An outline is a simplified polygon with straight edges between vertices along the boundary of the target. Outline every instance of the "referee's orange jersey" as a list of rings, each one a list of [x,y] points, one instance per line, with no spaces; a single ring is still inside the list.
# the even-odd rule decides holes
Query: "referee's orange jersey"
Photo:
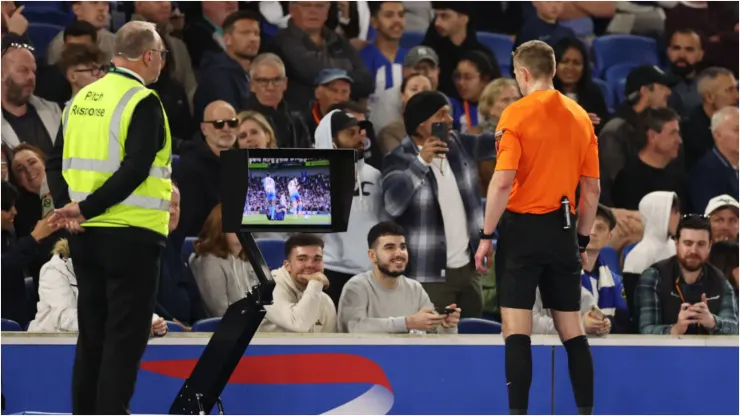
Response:
[[[586,111],[576,102],[555,90],[534,91],[507,107],[500,118],[496,133],[496,144],[497,150],[496,171],[517,170],[507,209],[517,213],[542,214],[560,209],[562,197],[567,196],[571,204],[571,210],[575,212],[575,192],[581,176],[599,178],[598,144],[594,129]]]

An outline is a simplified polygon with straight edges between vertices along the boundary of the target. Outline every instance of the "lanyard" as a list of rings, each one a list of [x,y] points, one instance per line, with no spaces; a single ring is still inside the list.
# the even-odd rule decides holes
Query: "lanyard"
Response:
[[[682,303],[686,303],[685,298],[680,288],[679,281],[680,281],[680,277],[678,278],[676,278],[675,285],[675,287],[680,298],[682,302]]]
[[[463,103],[464,110],[467,123],[468,129],[470,129],[474,127],[472,122],[469,104],[466,100]]]
[[[316,102],[312,110],[312,114],[315,121],[317,125],[320,123],[321,118],[319,115],[319,104],[320,103]]]

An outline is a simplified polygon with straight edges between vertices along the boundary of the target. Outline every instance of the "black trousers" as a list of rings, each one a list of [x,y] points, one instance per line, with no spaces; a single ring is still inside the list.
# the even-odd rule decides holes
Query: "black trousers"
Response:
[[[133,395],[140,362],[147,345],[155,306],[161,259],[163,248],[155,243],[145,243],[87,227],[86,232],[70,237],[70,250],[78,286],[78,319],[79,333],[73,370],[72,391],[72,409],[74,414],[129,414],[129,401]]]

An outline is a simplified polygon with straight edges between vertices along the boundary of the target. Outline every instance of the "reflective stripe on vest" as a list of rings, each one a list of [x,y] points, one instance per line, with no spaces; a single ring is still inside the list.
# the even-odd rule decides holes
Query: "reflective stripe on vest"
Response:
[[[94,159],[89,159],[73,157],[62,160],[62,171],[70,170],[91,171],[101,173],[108,173],[112,174],[119,170],[121,165],[121,148],[119,139],[121,120],[127,104],[131,101],[135,94],[145,89],[145,87],[138,86],[130,89],[124,94],[116,106],[110,121],[110,126],[108,148],[108,156],[106,160]],[[122,204],[142,208],[169,211],[169,200],[140,196],[132,194],[122,202]],[[152,166],[149,171],[149,176],[162,179],[171,179],[171,167]],[[70,197],[76,201],[83,201],[90,193],[78,192],[70,190]],[[64,134],[67,135],[68,118],[72,107],[71,102],[64,111]]]

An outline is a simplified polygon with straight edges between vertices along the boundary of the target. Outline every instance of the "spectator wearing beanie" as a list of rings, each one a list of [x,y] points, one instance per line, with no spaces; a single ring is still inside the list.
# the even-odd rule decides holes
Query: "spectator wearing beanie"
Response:
[[[451,109],[446,97],[439,92],[425,91],[415,95],[407,102],[404,112],[404,122],[408,136],[385,157],[382,175],[383,196],[386,210],[407,232],[409,265],[405,275],[422,283],[434,304],[440,306],[455,304],[462,309],[463,317],[480,317],[482,313],[482,301],[481,284],[473,265],[472,256],[478,244],[483,215],[480,202],[481,186],[477,169],[478,162],[494,158],[495,154],[494,136],[489,134],[477,136],[450,131],[446,144],[439,139],[431,136],[432,123],[443,122],[452,125]],[[440,157],[437,152],[446,152]]]

